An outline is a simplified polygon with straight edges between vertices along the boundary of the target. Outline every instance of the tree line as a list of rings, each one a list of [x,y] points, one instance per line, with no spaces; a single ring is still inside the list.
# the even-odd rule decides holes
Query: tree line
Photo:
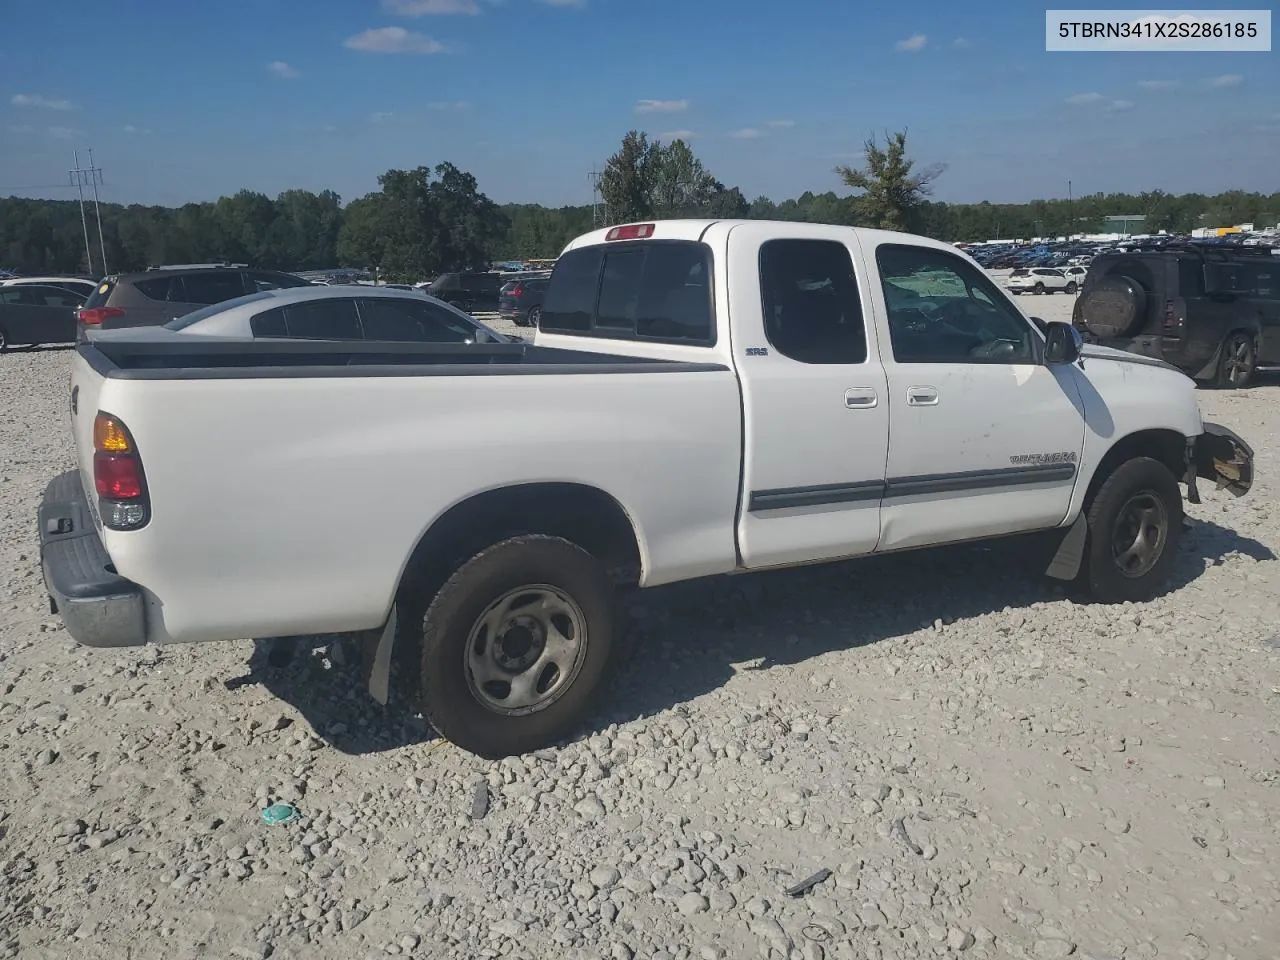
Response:
[[[286,191],[275,198],[248,189],[214,201],[175,207],[102,204],[101,221],[108,268],[117,273],[163,264],[226,261],[300,272],[342,266],[376,268],[389,280],[420,280],[448,270],[482,268],[493,260],[554,258],[571,239],[594,228],[596,211],[591,204],[550,208],[534,204],[498,205],[480,191],[474,176],[449,163],[388,172],[379,177],[379,190],[344,205],[336,192]],[[917,169],[907,153],[905,131],[866,141],[862,166],[835,168],[832,181],[851,192],[810,192],[778,203],[764,196],[748,201],[741,191],[716,179],[682,139],[662,144],[632,129],[606,165],[600,179],[605,221],[611,224],[674,217],[746,218],[872,226],[914,232],[953,242],[1099,232],[1107,216],[1145,216],[1144,230],[1186,233],[1195,227],[1254,222],[1273,225],[1280,216],[1280,193],[1170,194],[1158,189],[1138,194],[1098,194],[1017,204],[947,203],[930,200],[931,186],[946,168]],[[0,197],[0,267],[24,273],[102,273],[96,225],[89,210],[93,263],[88,264],[77,202]]]

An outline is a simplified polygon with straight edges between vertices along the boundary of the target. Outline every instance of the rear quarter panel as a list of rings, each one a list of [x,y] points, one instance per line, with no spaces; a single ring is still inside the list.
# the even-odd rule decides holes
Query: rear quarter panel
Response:
[[[740,451],[739,401],[735,375],[728,370],[703,372],[493,376],[412,376],[163,381],[106,380],[99,403],[125,420],[139,447],[152,500],[153,520],[139,532],[104,532],[105,543],[119,572],[149,592],[151,640],[161,643],[371,629],[384,621],[405,562],[424,531],[449,507],[486,490],[524,482],[557,481],[589,484],[613,496],[631,516],[640,542],[645,586],[734,569],[734,532]]]

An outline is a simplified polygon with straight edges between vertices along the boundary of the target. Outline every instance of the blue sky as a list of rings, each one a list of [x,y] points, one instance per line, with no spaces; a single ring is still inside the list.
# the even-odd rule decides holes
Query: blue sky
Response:
[[[1280,62],[1275,53],[1046,53],[1044,7],[1023,2],[972,4],[924,0],[889,5],[823,0],[261,0],[212,4],[150,0],[7,0],[0,40],[0,195],[75,196],[65,184],[73,148],[92,147],[105,176],[104,200],[171,204],[207,199],[247,186],[273,195],[287,188],[334,189],[349,200],[373,189],[385,169],[449,161],[475,174],[483,191],[499,202],[579,203],[590,201],[589,173],[633,126],[658,136],[682,132],[719,180],[776,199],[840,188],[833,166],[857,160],[861,142],[872,132],[907,127],[911,152],[921,163],[946,162],[935,196],[949,201],[1021,201],[1074,191],[1280,189]]]

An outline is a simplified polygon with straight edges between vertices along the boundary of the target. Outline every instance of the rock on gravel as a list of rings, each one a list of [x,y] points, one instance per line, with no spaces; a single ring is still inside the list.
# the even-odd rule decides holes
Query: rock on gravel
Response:
[[[1280,928],[1275,739],[1280,670],[1279,474],[1280,386],[1200,394],[1206,416],[1241,431],[1259,454],[1255,491],[1239,501],[1202,486],[1167,595],[1147,605],[1077,605],[1035,572],[1044,561],[1038,545],[1013,541],[663,587],[640,595],[627,621],[629,657],[588,732],[565,747],[489,764],[432,739],[420,718],[374,706],[360,690],[358,656],[320,644],[283,667],[266,665],[252,641],[134,650],[79,649],[47,610],[34,538],[34,511],[46,479],[72,465],[66,414],[68,350],[0,353],[0,780],[0,956],[264,957],[348,960],[353,957],[511,958],[902,960],[917,957],[1258,957],[1257,933]],[[259,811],[277,800],[298,805],[298,822],[267,827]],[[816,890],[792,899],[783,890],[824,868],[833,872]],[[1069,311],[1070,298],[1038,297],[1033,308],[1049,320]]]

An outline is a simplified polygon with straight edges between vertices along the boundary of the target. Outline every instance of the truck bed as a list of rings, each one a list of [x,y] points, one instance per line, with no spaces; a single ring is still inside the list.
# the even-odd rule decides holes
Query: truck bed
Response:
[[[263,340],[229,341],[192,337],[149,340],[97,340],[79,345],[78,352],[98,374],[109,379],[166,380],[415,376],[485,376],[728,371],[724,364],[667,360],[539,346],[525,343],[473,344],[447,344],[346,341]]]

